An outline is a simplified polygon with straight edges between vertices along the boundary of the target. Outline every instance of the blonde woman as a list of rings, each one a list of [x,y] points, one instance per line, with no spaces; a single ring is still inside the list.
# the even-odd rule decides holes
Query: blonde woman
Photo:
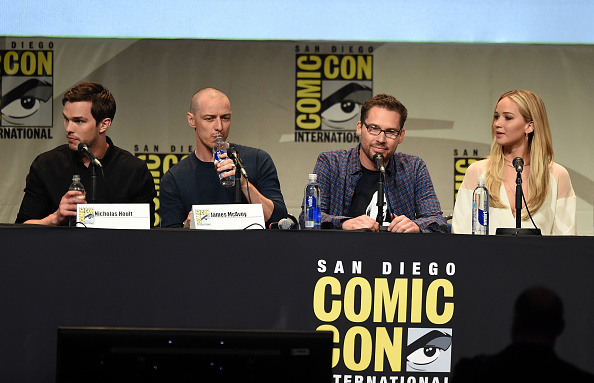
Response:
[[[517,173],[512,163],[514,158],[519,157],[523,158],[522,186],[527,206],[537,227],[541,229],[542,235],[576,235],[576,199],[567,170],[553,161],[552,137],[544,103],[537,94],[524,90],[515,90],[503,94],[496,103],[492,125],[492,141],[490,153],[487,159],[476,162],[469,166],[458,194],[453,213],[452,233],[471,234],[472,218],[472,194],[477,184],[478,178],[484,178],[490,197],[489,220],[489,233],[494,235],[497,228],[516,228],[515,194]],[[534,228],[524,202],[522,202],[522,228]]]

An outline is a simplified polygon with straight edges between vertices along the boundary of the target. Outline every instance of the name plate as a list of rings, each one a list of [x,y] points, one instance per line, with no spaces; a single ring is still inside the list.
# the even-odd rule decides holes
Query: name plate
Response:
[[[190,225],[190,229],[221,230],[265,229],[265,223],[261,204],[218,204],[216,205],[193,205]]]
[[[119,229],[150,229],[150,209],[148,203],[128,204],[113,204],[87,203],[87,204],[77,204],[77,227]]]

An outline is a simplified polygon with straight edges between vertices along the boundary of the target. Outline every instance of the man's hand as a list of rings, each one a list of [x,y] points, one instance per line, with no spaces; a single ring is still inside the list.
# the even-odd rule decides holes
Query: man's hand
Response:
[[[219,162],[215,162],[215,167],[217,171],[217,172],[222,173],[222,177],[225,178],[232,176],[235,176],[236,167],[233,160],[229,158],[228,157],[226,153],[224,153],[220,156],[220,160]]]
[[[392,221],[388,227],[388,231],[392,232],[403,233],[419,233],[420,229],[417,224],[404,215],[398,216],[392,213]]]
[[[379,224],[372,218],[366,215],[361,215],[361,216],[347,220],[342,223],[342,230],[346,230],[369,229],[375,232],[379,232]]]
[[[72,216],[76,217],[77,204],[86,204],[87,202],[80,191],[76,191],[68,191],[61,199],[58,209],[53,213],[46,217],[39,219],[28,220],[23,223],[30,224],[52,225],[57,226],[63,224],[68,218]]]
[[[84,198],[84,196],[81,192],[76,190],[72,190],[67,192],[62,198],[60,202],[59,207],[57,211],[57,217],[60,221],[60,223],[64,222],[68,217],[72,216],[76,216],[77,212],[77,204],[86,204],[87,202]]]

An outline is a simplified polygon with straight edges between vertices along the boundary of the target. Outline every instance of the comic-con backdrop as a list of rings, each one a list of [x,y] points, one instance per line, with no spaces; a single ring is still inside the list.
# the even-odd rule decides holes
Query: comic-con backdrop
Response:
[[[539,94],[546,104],[554,138],[555,160],[568,169],[578,198],[578,235],[593,234],[594,162],[592,122],[594,118],[594,46],[474,44],[428,44],[316,42],[24,38],[0,38],[0,88],[1,94],[0,151],[0,222],[14,222],[22,197],[29,166],[36,155],[65,142],[61,98],[68,89],[80,81],[99,81],[110,89],[116,98],[117,112],[108,134],[116,144],[145,160],[153,174],[158,191],[161,175],[196,147],[194,135],[186,120],[190,99],[195,91],[206,86],[214,86],[224,91],[231,100],[233,116],[229,141],[265,149],[275,161],[289,213],[299,214],[305,185],[319,153],[325,150],[353,147],[358,141],[355,129],[362,103],[374,94],[389,93],[401,100],[409,110],[405,139],[399,150],[421,156],[427,164],[445,215],[451,213],[457,190],[469,163],[488,154],[490,139],[490,125],[495,102],[503,92],[514,89],[527,89]]]

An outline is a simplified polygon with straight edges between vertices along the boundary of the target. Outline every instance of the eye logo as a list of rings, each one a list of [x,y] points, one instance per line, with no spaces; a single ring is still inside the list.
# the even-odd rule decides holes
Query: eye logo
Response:
[[[197,210],[196,213],[196,224],[199,225],[211,225],[211,214],[210,210]]]
[[[84,223],[91,224],[95,222],[95,212],[94,208],[90,208],[80,207],[79,210],[79,216],[78,221],[84,224]]]
[[[450,372],[451,368],[451,355],[452,329],[428,329],[410,328],[408,332],[408,344],[406,348],[406,370],[412,372]]]
[[[322,100],[321,113],[321,117],[324,124],[328,127],[334,129],[353,129],[359,117],[362,104],[368,99],[372,97],[372,89],[366,86],[353,82],[333,81],[324,83],[325,88],[342,85],[344,85],[326,97]]]
[[[2,78],[2,95],[0,103],[0,110],[2,118],[2,126],[52,126],[52,105],[51,101],[53,92],[53,85],[48,81],[35,78],[23,81],[26,77],[13,76]]]

